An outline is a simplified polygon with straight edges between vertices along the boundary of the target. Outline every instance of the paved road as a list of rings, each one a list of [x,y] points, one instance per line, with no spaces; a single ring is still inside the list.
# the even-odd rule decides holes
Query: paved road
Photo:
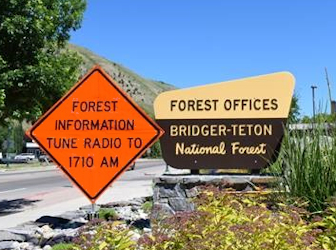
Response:
[[[89,201],[85,197],[77,188],[73,187],[71,183],[67,178],[60,170],[53,168],[46,170],[8,173],[6,172],[0,173],[0,228],[7,228],[26,221],[36,219],[44,215],[56,215],[69,210],[75,210],[84,205],[88,205]],[[99,199],[97,203],[105,203],[113,201],[124,200],[151,194],[152,190],[151,186],[152,182],[152,178],[163,173],[165,169],[165,163],[161,160],[151,160],[147,161],[137,161],[135,170],[125,172]]]

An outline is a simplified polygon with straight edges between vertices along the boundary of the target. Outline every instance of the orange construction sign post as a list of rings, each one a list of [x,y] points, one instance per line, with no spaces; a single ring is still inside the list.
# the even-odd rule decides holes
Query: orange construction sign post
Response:
[[[39,119],[27,133],[54,161],[76,186],[94,203],[109,185],[114,181],[163,134],[163,131],[100,67],[96,66],[48,111]]]

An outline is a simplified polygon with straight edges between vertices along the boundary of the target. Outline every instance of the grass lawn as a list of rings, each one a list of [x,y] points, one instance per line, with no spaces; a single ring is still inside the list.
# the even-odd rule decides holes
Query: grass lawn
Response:
[[[22,170],[34,168],[46,166],[49,166],[45,163],[41,163],[37,161],[33,161],[35,162],[27,163],[23,163],[19,164],[17,163],[9,164],[8,168],[6,164],[0,164],[0,170],[12,171],[15,170]]]

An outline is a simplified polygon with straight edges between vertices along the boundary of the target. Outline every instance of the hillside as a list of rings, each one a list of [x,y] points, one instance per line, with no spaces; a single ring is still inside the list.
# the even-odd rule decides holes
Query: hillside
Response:
[[[67,46],[72,50],[77,52],[83,59],[83,63],[82,70],[84,74],[96,64],[100,65],[127,93],[150,115],[153,116],[153,104],[154,100],[159,93],[169,90],[175,89],[175,87],[171,85],[167,84],[163,82],[146,79],[119,64],[115,63],[95,54],[87,49],[76,45],[70,44]]]

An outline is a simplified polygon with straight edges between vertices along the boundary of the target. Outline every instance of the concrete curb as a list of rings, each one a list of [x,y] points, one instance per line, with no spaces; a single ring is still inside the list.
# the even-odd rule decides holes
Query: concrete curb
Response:
[[[0,171],[0,176],[7,175],[19,174],[30,173],[40,172],[51,171],[57,170],[59,168],[55,165],[51,165],[49,166],[44,166],[31,168],[27,167],[27,169],[11,170],[6,170]]]

